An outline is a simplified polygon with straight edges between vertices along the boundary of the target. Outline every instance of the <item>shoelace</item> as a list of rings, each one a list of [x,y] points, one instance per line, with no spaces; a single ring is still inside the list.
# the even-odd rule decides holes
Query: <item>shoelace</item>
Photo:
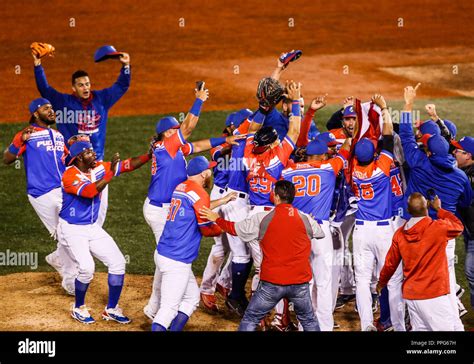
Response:
[[[86,306],[82,306],[78,308],[75,308],[75,310],[77,310],[80,315],[86,318],[87,318],[91,317],[87,307]]]
[[[115,306],[117,307],[110,309],[112,308],[107,309],[108,312],[114,314],[114,315],[124,317],[122,309],[118,306]]]

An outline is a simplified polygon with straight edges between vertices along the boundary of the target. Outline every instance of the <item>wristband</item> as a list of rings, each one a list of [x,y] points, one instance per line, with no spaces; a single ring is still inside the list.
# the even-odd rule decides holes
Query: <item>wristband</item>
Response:
[[[224,137],[219,137],[217,138],[212,138],[208,139],[210,140],[211,147],[214,148],[226,142],[226,138]]]
[[[13,154],[16,155],[18,155],[19,151],[20,148],[19,148],[12,143],[8,148],[8,151]]]
[[[200,114],[203,103],[203,102],[201,99],[197,98],[192,106],[190,110],[190,114],[191,113],[196,116],[199,116]]]
[[[296,100],[292,102],[291,111],[292,116],[301,116],[300,113],[300,104],[299,100]]]

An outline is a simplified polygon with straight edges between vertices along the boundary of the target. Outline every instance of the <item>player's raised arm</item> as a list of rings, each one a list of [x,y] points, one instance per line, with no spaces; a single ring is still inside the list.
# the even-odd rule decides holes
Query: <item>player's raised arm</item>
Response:
[[[8,165],[12,163],[16,160],[18,156],[21,152],[22,147],[23,147],[25,142],[29,139],[31,134],[34,130],[33,126],[29,126],[16,134],[12,142],[8,148],[4,152],[3,156],[3,160],[4,164]]]
[[[287,135],[295,145],[299,136],[301,124],[300,106],[301,90],[301,83],[296,83],[292,81],[287,85],[288,97],[292,100],[292,108],[291,115],[289,119],[289,129]]]
[[[203,82],[200,90],[195,89],[195,94],[196,98],[193,105],[187,115],[180,127],[181,131],[183,135],[184,139],[187,139],[195,128],[199,119],[200,114],[203,103],[209,98],[209,91],[205,87],[205,82]]]
[[[301,128],[299,136],[296,144],[298,148],[299,147],[303,147],[307,145],[309,139],[308,134],[310,130],[312,121],[314,116],[316,112],[326,106],[326,98],[328,94],[327,93],[323,96],[320,96],[313,99],[301,123]]]
[[[207,139],[191,142],[192,146],[192,153],[198,153],[206,151],[216,147],[225,143],[229,145],[238,145],[237,140],[244,139],[246,138],[246,134],[241,135],[236,135],[224,137],[219,137]]]

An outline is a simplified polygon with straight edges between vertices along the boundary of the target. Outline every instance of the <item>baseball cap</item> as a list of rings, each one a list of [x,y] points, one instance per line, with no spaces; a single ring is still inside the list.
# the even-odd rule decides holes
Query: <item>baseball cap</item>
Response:
[[[327,143],[320,139],[315,139],[317,140],[312,141],[307,145],[306,152],[307,155],[319,155],[324,154],[328,152],[328,147]]]
[[[357,115],[355,111],[353,106],[351,105],[352,106],[347,106],[344,110],[343,114],[343,118],[349,118],[356,117]]]
[[[357,158],[358,161],[363,163],[371,161],[373,159],[375,151],[375,147],[371,140],[367,138],[363,138],[355,144],[355,154]]]
[[[474,155],[474,138],[469,136],[467,136],[462,138],[458,141],[452,141],[452,144],[458,149],[464,150],[465,151],[473,155]]]
[[[123,53],[117,51],[114,46],[110,45],[106,45],[97,49],[94,55],[94,61],[96,62],[100,62],[105,60],[109,58],[113,58],[115,56],[120,55]]]
[[[197,175],[206,170],[214,167],[218,164],[214,161],[209,162],[204,156],[199,156],[194,158],[188,163],[187,168],[187,174],[188,176],[192,176]]]
[[[421,133],[421,134],[440,135],[441,133],[439,126],[433,121],[431,120],[427,120],[420,125],[419,129]]]
[[[337,145],[338,143],[333,133],[329,132],[324,132],[316,136],[315,140],[320,140],[326,143],[328,147]]]
[[[89,142],[83,141],[79,141],[74,143],[70,146],[69,151],[71,159],[67,165],[71,165],[74,159],[84,151],[88,149],[93,149],[92,144]]]
[[[37,109],[46,104],[51,104],[51,102],[45,98],[37,98],[30,103],[29,108],[30,114],[33,114]]]
[[[230,114],[229,114],[226,119],[225,123],[226,127],[229,127],[234,124],[234,121],[236,113],[235,112]]]
[[[446,156],[448,155],[449,151],[449,145],[445,138],[439,135],[433,135],[428,139],[427,143],[428,149],[433,155]]]
[[[173,117],[169,116],[159,120],[156,125],[156,133],[158,134],[162,133],[167,130],[172,129],[176,129],[180,127],[180,125],[178,121]]]
[[[252,111],[249,109],[241,109],[235,113],[234,122],[233,120],[233,125],[237,128],[241,125],[243,121],[244,121],[252,115]]]

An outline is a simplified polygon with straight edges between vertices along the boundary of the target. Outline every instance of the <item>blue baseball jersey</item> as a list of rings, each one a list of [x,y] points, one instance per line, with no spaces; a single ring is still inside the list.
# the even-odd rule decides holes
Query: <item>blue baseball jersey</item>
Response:
[[[59,216],[70,224],[81,225],[85,225],[94,224],[97,220],[101,202],[100,197],[100,192],[93,197],[89,197],[85,192],[85,188],[95,182],[103,178],[105,174],[111,169],[111,162],[97,162],[97,165],[87,173],[82,172],[74,165],[67,168],[63,175],[62,179],[63,201],[61,210]],[[114,175],[118,176],[123,168],[123,163],[119,161]]]
[[[442,202],[442,208],[455,214],[458,207],[469,207],[472,199],[472,190],[469,180],[464,172],[455,166],[455,161],[454,157],[450,155],[446,156],[433,155],[429,157],[423,151],[418,148],[412,128],[411,113],[407,112],[402,112],[399,133],[403,149],[406,162],[409,168],[409,171],[405,196],[405,213],[404,218],[407,219],[411,217],[406,209],[408,197],[414,192],[419,192],[426,196],[428,189],[433,189]],[[430,218],[437,219],[437,214],[435,210],[429,209]]]
[[[300,162],[286,168],[282,173],[283,179],[290,181],[295,185],[295,198],[292,204],[298,209],[310,215],[316,220],[329,220],[331,207],[333,199],[337,175],[344,167],[346,160],[340,153],[334,158],[329,160],[323,161]]]
[[[197,258],[202,236],[200,229],[201,228],[215,224],[207,220],[203,220],[200,216],[199,210],[204,207],[210,207],[210,198],[204,188],[189,179],[178,185],[173,193],[165,227],[162,235],[156,249],[159,254],[168,258],[188,264],[193,262]]]
[[[61,179],[65,169],[64,163],[67,152],[64,139],[61,133],[54,129],[41,127],[36,124],[31,124],[34,129],[29,138],[25,143],[20,142],[23,130],[17,133],[8,149],[13,154],[18,156],[23,155],[25,168],[27,185],[27,193],[36,198],[41,196],[56,188],[61,187]]]
[[[263,126],[270,126],[274,128],[277,132],[280,140],[282,141],[288,133],[289,127],[289,119],[280,112],[274,107],[265,117],[263,124]]]
[[[89,100],[82,100],[73,94],[68,94],[59,92],[48,84],[43,67],[40,65],[34,68],[36,84],[41,96],[47,98],[51,103],[56,113],[56,122],[58,130],[62,133],[66,141],[71,137],[78,134],[85,134],[89,135],[91,144],[92,144],[98,160],[103,160],[104,154],[106,131],[109,109],[123,96],[130,86],[131,75],[129,67],[122,67],[120,74],[116,82],[110,87],[102,90],[92,91]]]
[[[154,149],[152,157],[151,174],[151,179],[148,191],[148,196],[150,204],[161,207],[163,203],[169,203],[174,190],[176,186],[187,179],[185,156],[192,154],[193,150],[192,144],[186,142],[179,128],[177,132],[170,137],[158,142],[154,143],[153,147]]]
[[[251,205],[262,206],[273,206],[273,198],[272,194],[274,185],[281,176],[283,170],[287,164],[291,154],[296,147],[290,138],[286,136],[283,140],[277,147],[266,150],[263,154],[253,154],[253,143],[254,135],[248,135],[245,148],[243,164],[247,171],[247,179],[249,187],[249,200]]]
[[[225,147],[230,147],[225,143],[223,144],[211,149],[210,153],[211,155],[211,159],[218,164],[213,168],[213,181],[215,185],[221,188],[226,188],[228,182],[229,176],[228,165],[229,159],[229,155],[222,155],[222,152]]]
[[[392,216],[403,216],[404,206],[404,190],[403,181],[401,175],[400,168],[396,166],[392,166],[390,173],[390,181],[392,189]]]
[[[390,181],[390,171],[393,160],[392,154],[387,151],[382,150],[378,159],[365,166],[359,165],[355,159],[352,175],[353,179],[353,190],[358,202],[357,203],[358,208],[356,212],[356,219],[367,221],[378,221],[388,219],[392,217],[392,187]]]
[[[248,193],[248,184],[246,180],[247,174],[243,163],[244,153],[246,142],[245,138],[240,140],[236,140],[237,145],[232,145],[231,154],[229,161],[228,180],[227,187],[233,190],[245,193]],[[239,128],[234,131],[234,135],[241,135],[247,133],[250,124],[248,120],[245,120],[239,127]]]

